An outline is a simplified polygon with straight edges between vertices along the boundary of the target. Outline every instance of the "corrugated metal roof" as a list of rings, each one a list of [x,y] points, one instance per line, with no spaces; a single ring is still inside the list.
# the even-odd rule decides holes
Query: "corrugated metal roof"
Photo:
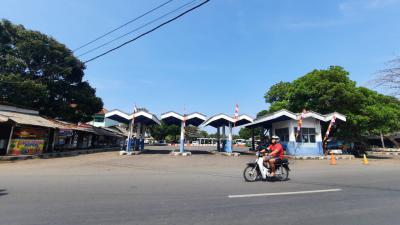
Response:
[[[0,122],[7,122],[9,120],[8,117],[7,117],[0,115]]]
[[[57,126],[56,124],[40,116],[31,114],[18,113],[16,112],[0,111],[0,116],[7,117],[8,119],[13,121],[19,124],[37,126],[47,127],[52,128],[56,128]]]
[[[47,119],[38,115],[21,113],[18,112],[0,111],[0,122],[5,122],[9,120],[13,121],[18,124],[26,125],[37,126],[52,128],[66,129],[82,131],[91,133],[99,135],[119,137],[124,136],[120,132],[110,129],[97,128],[89,125],[84,126],[82,125],[79,126],[74,124],[62,121],[51,119]]]
[[[103,127],[105,128],[101,128],[103,129],[113,133],[117,135],[122,137],[125,136],[129,136],[127,135],[126,135],[120,130],[113,127]]]

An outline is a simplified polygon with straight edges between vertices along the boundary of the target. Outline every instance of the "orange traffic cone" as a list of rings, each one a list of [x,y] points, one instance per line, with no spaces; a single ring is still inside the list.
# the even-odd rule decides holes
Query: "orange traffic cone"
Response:
[[[330,165],[336,165],[337,164],[336,161],[335,157],[333,152],[331,152],[331,158]]]
[[[366,154],[364,154],[363,159],[363,163],[364,165],[368,165],[369,164]]]

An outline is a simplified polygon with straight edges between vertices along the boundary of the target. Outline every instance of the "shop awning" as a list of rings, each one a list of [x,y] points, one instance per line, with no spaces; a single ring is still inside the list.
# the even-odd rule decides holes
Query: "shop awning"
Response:
[[[115,137],[121,137],[123,136],[112,131],[107,130],[103,128],[97,127],[92,127],[91,129],[93,130],[96,135],[104,136]]]
[[[117,136],[120,137],[125,137],[129,135],[125,135],[122,131],[115,129],[111,127],[105,127],[101,129],[108,131],[107,132],[113,133],[112,134]]]
[[[16,112],[0,111],[0,116],[9,120],[11,120],[18,124],[36,126],[47,127],[52,128],[56,128],[57,126],[55,123],[40,116],[31,114],[18,113]]]
[[[2,116],[0,114],[0,122],[7,122],[9,120],[8,117]]]

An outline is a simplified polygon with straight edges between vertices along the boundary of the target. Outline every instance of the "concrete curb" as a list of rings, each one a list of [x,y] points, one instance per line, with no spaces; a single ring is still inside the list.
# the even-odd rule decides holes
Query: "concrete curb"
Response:
[[[60,152],[46,153],[39,155],[31,155],[11,156],[0,156],[0,161],[15,161],[19,160],[36,159],[40,158],[45,159],[56,158],[67,157],[71,157],[86,154],[91,154],[96,153],[113,151],[117,151],[118,150],[114,148],[111,148],[107,149],[95,149],[77,150],[65,152]]]
[[[303,160],[322,160],[331,159],[331,156],[289,156],[288,159]],[[336,155],[334,156],[336,160],[351,160],[355,159],[355,156],[353,155]]]
[[[400,149],[396,148],[372,148],[372,150],[371,148],[372,152],[399,152],[400,154]]]
[[[222,155],[230,157],[239,157],[240,155],[240,153],[236,152],[228,153],[224,152],[226,153],[222,153]]]
[[[231,157],[239,157],[240,155],[240,153],[238,152],[234,152],[230,153],[224,152],[212,151],[211,153],[214,155],[219,155]]]
[[[193,154],[190,152],[182,152],[184,153],[172,151],[170,154],[170,155],[175,156],[190,156]]]
[[[123,151],[119,151],[119,155],[121,156],[125,155],[128,156],[139,155],[146,151],[147,150],[142,150],[144,151],[129,151],[131,152]]]
[[[381,156],[400,156],[400,152],[369,152],[368,154],[370,155]]]

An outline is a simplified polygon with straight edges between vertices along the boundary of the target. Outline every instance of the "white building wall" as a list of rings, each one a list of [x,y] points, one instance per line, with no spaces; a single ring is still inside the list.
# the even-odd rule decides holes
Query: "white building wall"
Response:
[[[296,133],[294,128],[298,126],[298,121],[296,120],[286,120],[288,121],[283,121],[277,122],[272,124],[272,134],[275,135],[275,129],[288,128],[289,128],[289,141],[293,141],[294,142],[296,141],[295,137]],[[322,142],[321,128],[320,121],[314,118],[304,118],[302,122],[302,127],[305,128],[315,128],[316,132],[316,142]]]
[[[95,127],[108,127],[113,126],[118,124],[118,122],[110,119],[109,118],[105,118],[103,122],[99,122],[91,121],[87,123]]]

